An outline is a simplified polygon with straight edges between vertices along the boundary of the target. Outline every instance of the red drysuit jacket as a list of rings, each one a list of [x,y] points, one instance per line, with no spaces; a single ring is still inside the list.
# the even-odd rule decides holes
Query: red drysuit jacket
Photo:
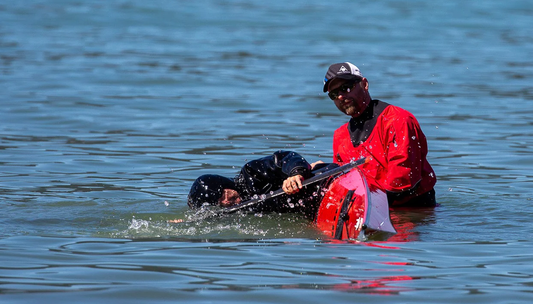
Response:
[[[388,202],[394,205],[400,205],[417,196],[432,190],[436,182],[436,176],[426,157],[428,150],[426,138],[422,131],[416,118],[409,112],[403,109],[378,100],[374,100],[359,118],[353,118],[335,131],[333,143],[334,162],[340,165],[364,157],[370,158],[368,162],[360,166],[369,184],[376,186],[391,193],[402,193],[400,201]]]

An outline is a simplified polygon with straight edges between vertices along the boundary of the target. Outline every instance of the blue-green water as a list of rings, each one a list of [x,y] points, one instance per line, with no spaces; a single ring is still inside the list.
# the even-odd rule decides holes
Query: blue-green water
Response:
[[[0,252],[0,303],[115,303],[178,302],[337,303],[358,301],[373,303],[530,303],[533,299],[532,185],[533,43],[533,3],[525,0],[495,1],[332,1],[137,1],[43,1],[7,1],[0,4]],[[332,132],[347,119],[321,91],[323,77],[329,64],[348,60],[357,65],[369,80],[371,96],[402,107],[416,115],[429,141],[429,159],[438,175],[437,198],[441,206],[430,212],[398,211],[392,215],[402,233],[394,237],[377,236],[364,243],[329,243],[303,218],[293,215],[247,215],[170,225],[168,219],[195,217],[187,211],[186,196],[193,179],[206,172],[233,176],[245,161],[282,149],[295,150],[313,161],[331,159]]]

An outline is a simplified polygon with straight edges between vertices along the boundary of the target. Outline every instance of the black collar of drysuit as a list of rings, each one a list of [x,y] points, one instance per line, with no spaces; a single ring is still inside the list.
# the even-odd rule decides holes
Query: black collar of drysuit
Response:
[[[348,125],[348,129],[353,146],[356,147],[361,143],[366,141],[376,125],[379,116],[385,109],[390,104],[377,100],[372,100],[367,108],[360,116],[355,118],[351,118]]]

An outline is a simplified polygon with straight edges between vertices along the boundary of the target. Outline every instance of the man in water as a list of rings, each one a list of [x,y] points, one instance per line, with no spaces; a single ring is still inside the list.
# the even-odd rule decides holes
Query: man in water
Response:
[[[364,174],[369,184],[373,184],[387,193],[389,205],[394,206],[416,206],[420,207],[436,205],[434,186],[436,182],[436,175],[426,158],[428,152],[427,141],[416,118],[409,112],[396,106],[371,98],[369,92],[369,83],[356,66],[349,62],[335,63],[330,66],[325,76],[323,89],[341,112],[351,117],[350,121],[339,128],[334,132],[333,145],[333,162],[342,165],[352,160],[366,157],[370,160],[359,167]]]
[[[303,189],[302,181],[312,176],[312,166],[300,154],[290,151],[278,151],[269,156],[254,160],[245,164],[238,175],[232,179],[223,176],[210,174],[200,176],[192,185],[188,197],[188,206],[192,209],[198,209],[206,205],[217,205],[223,207],[229,207],[250,199],[257,195],[263,195],[281,188],[287,195],[260,203],[254,207],[254,211],[279,212],[301,212],[312,218],[315,216],[318,205],[318,197],[317,192],[319,186],[309,186]]]

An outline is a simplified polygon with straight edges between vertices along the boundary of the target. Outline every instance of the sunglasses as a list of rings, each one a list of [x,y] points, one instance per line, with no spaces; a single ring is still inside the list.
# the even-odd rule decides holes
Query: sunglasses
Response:
[[[327,93],[331,100],[336,100],[340,94],[340,93],[344,92],[348,92],[349,93],[351,88],[353,88],[355,84],[359,83],[357,82],[347,82],[349,83],[345,83],[338,88]]]

